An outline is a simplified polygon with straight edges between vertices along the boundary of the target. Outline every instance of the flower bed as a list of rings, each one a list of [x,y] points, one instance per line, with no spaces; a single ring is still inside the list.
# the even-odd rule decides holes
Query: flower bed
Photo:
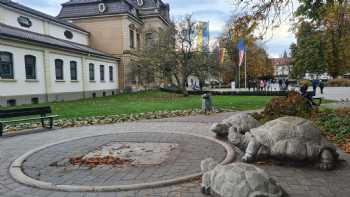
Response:
[[[346,108],[342,109],[339,109],[335,111],[331,111],[331,110],[320,112],[314,115],[313,119],[316,125],[322,130],[329,140],[333,142],[338,145],[339,148],[350,154],[350,108]]]
[[[201,110],[197,109],[193,109],[191,110],[185,110],[167,111],[151,112],[135,114],[131,114],[127,115],[128,114],[105,116],[99,116],[93,117],[79,118],[63,119],[55,120],[54,125],[55,128],[66,128],[87,126],[94,125],[112,124],[116,123],[125,122],[129,122],[141,120],[157,119],[161,119],[168,118],[190,116],[196,115],[207,114]],[[15,133],[18,131],[30,129],[40,128],[42,123],[36,122],[33,123],[22,123],[14,125],[7,125],[5,128],[5,133]],[[216,109],[211,113],[229,112],[233,112],[237,110],[229,108],[224,108],[222,109]]]

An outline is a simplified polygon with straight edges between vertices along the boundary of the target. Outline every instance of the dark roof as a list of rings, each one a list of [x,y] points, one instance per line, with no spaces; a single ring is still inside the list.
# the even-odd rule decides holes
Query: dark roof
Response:
[[[68,41],[60,39],[50,36],[37,33],[28,31],[21,29],[13,27],[0,23],[0,38],[6,39],[7,38],[13,38],[22,40],[27,41],[35,42],[40,44],[49,45],[53,47],[61,47],[67,49],[85,53],[88,53],[93,55],[106,57],[110,58],[117,59],[111,55],[83,45]]]
[[[12,8],[26,12],[31,14],[45,19],[51,21],[76,29],[86,33],[90,33],[89,32],[67,21],[60,19],[57,18],[44,13],[33,9],[10,0],[0,0],[0,5],[4,5]]]
[[[108,1],[104,1],[105,5],[106,5],[107,9],[104,13],[100,13],[98,9],[98,4],[102,2],[99,0],[72,0],[68,2],[63,4],[62,3],[62,8],[60,12],[57,17],[60,18],[67,18],[84,17],[88,16],[107,15],[117,14],[128,13],[135,6],[132,4],[128,1],[122,0]]]
[[[149,11],[142,11],[145,10],[150,10],[157,7],[155,0],[143,0],[144,4],[141,7],[137,5],[137,0],[79,0],[71,0],[61,5],[63,6],[57,18],[67,18],[86,17],[106,15],[124,14],[129,13],[132,8],[138,9],[139,16],[150,15]],[[103,2],[106,5],[107,9],[103,14],[98,11],[98,4]],[[169,10],[169,5],[164,3],[160,0],[159,3],[160,9],[165,10]],[[151,13],[152,15],[157,14],[161,13],[154,13],[154,9]]]
[[[292,58],[286,57],[288,58],[284,57],[282,58],[272,58],[270,59],[273,65],[276,66],[291,65],[293,61]]]

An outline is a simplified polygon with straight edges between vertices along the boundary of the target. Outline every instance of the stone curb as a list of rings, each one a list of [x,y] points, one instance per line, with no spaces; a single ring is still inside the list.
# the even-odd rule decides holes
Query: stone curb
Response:
[[[11,165],[9,169],[10,174],[12,178],[20,183],[33,187],[41,189],[60,191],[71,192],[114,192],[135,190],[148,189],[158,187],[162,187],[181,183],[186,182],[199,177],[203,174],[199,173],[168,180],[137,184],[127,185],[103,186],[88,186],[66,185],[57,185],[47,182],[40,181],[32,178],[24,174],[22,170],[22,166],[26,159],[32,155],[44,149],[60,144],[76,140],[94,137],[105,136],[103,135],[94,135],[76,138],[65,140],[59,142],[46,145],[32,150],[26,153],[15,160]],[[234,159],[235,155],[233,150],[230,145],[224,142],[218,140],[212,137],[181,132],[167,132],[169,133],[187,135],[193,136],[206,139],[212,141],[221,145],[225,148],[227,153],[225,159],[220,163],[223,165],[230,163]],[[134,133],[140,133],[139,131],[131,132],[120,132],[117,134]],[[165,133],[163,132],[152,132],[153,133]]]

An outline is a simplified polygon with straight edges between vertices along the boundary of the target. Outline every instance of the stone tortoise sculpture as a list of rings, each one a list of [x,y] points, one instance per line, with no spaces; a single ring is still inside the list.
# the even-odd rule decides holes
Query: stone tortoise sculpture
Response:
[[[216,123],[212,125],[211,130],[213,132],[219,137],[223,137],[225,138],[229,135],[229,131],[232,126],[235,130],[243,134],[246,132],[250,131],[250,129],[255,128],[261,125],[259,122],[250,115],[246,113],[238,113],[224,120],[220,123]]]
[[[241,163],[234,163],[227,165],[219,165],[211,158],[201,161],[201,167],[203,175],[202,180],[202,193],[219,197],[280,197],[287,196],[281,187],[261,169],[249,164]]]
[[[269,122],[260,127],[251,129],[250,131],[243,134],[233,127],[230,129],[229,141],[243,150],[245,153],[242,159],[243,162],[253,162],[262,159],[270,158],[275,160],[286,161],[289,163],[303,163],[308,162],[319,164],[319,168],[323,170],[329,170],[333,169],[339,156],[335,145],[327,141],[327,139],[321,135],[321,131],[312,124],[312,122],[302,118],[296,117],[283,117]]]

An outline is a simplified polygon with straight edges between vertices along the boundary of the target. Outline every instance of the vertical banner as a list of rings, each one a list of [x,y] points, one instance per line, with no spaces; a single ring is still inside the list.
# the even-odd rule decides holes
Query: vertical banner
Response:
[[[218,60],[219,58],[219,62],[222,66],[224,64],[225,56],[226,49],[224,48],[220,48],[219,50],[219,54],[218,58],[219,56]]]
[[[197,40],[196,38],[197,46],[197,50],[200,51],[209,52],[209,39],[210,41],[209,32],[209,22],[197,22],[196,27],[196,32]]]
[[[197,40],[197,49],[198,51],[202,51],[203,35],[203,27],[201,22],[198,22],[196,26]]]
[[[209,43],[210,39],[209,35],[210,37],[209,32],[209,22],[204,22],[203,25],[203,30],[202,41],[202,45],[203,51],[208,52],[209,52]]]

